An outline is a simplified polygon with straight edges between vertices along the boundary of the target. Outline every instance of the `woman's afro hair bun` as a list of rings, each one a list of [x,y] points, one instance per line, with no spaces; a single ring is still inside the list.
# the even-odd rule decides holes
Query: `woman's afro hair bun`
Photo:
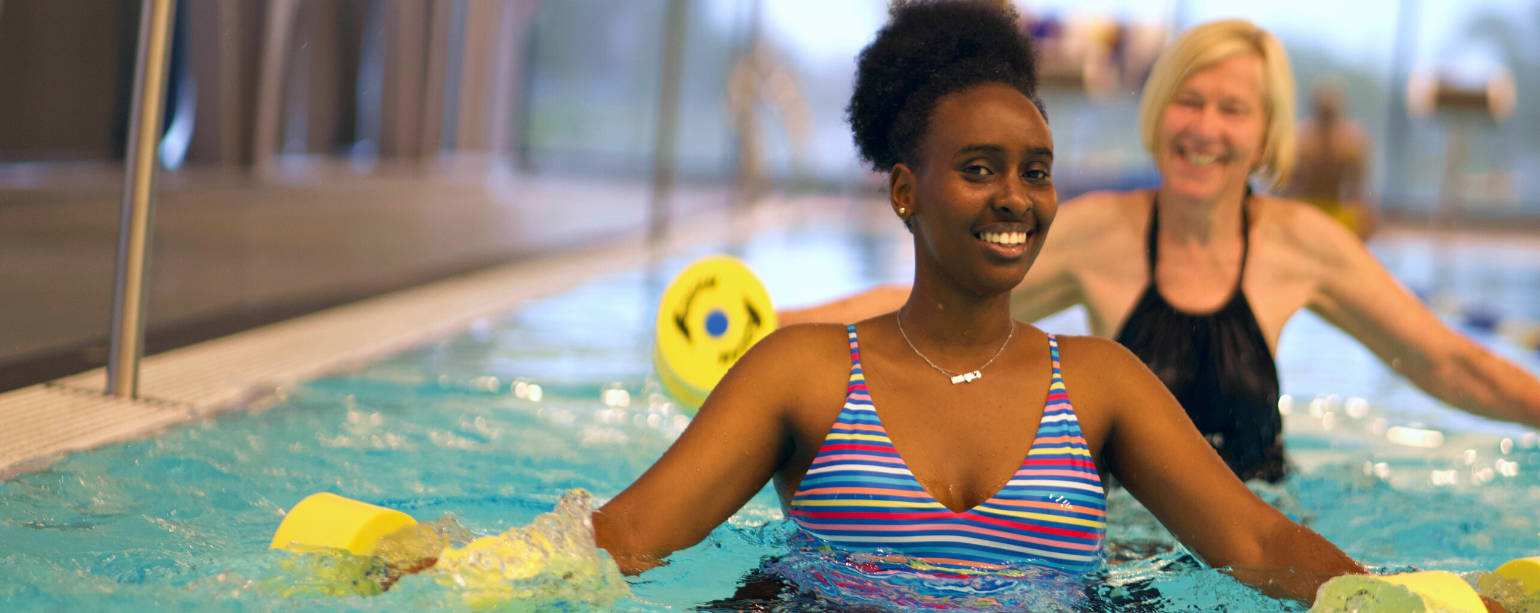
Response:
[[[898,162],[913,164],[931,112],[940,98],[983,82],[1000,83],[1017,89],[1043,109],[1037,94],[1036,56],[1031,38],[1019,28],[1017,12],[1006,3],[981,0],[896,0],[890,7],[890,20],[858,57],[854,91],[846,112],[859,153],[878,172],[888,172]]]

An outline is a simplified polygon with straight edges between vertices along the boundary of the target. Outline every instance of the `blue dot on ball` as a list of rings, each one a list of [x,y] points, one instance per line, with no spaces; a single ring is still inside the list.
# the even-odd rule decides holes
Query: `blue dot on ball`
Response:
[[[712,337],[718,337],[724,334],[727,330],[729,323],[728,317],[720,310],[714,310],[707,314],[705,321],[706,330]]]

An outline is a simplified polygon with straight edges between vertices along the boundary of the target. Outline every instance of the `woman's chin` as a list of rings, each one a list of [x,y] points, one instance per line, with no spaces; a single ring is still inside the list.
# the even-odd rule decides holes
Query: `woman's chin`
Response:
[[[1007,294],[1011,292],[1021,283],[1025,276],[1026,269],[999,271],[1000,274],[987,274],[978,280],[979,292],[984,295],[1001,294]]]
[[[1210,200],[1220,195],[1227,186],[1222,177],[1209,177],[1197,178],[1177,176],[1168,173],[1163,179],[1162,186],[1164,192],[1178,198],[1189,200]]]

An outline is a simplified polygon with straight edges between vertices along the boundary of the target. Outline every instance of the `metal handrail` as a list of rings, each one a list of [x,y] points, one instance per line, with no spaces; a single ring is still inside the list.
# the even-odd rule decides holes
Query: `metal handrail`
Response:
[[[166,94],[167,68],[176,0],[144,0],[141,13],[133,102],[126,159],[126,167],[112,313],[111,348],[108,367],[106,394],[123,398],[137,398],[139,362],[142,356],[145,321],[147,260],[158,163],[157,159]]]

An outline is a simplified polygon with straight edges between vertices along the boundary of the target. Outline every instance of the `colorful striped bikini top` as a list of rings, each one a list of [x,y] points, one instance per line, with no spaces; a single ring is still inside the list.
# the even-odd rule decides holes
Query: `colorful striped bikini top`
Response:
[[[1101,565],[1105,526],[1106,501],[1102,484],[1070,402],[1061,375],[1056,337],[1048,334],[1053,375],[1039,429],[1024,461],[1004,488],[974,508],[957,514],[944,506],[919,484],[890,440],[872,403],[862,369],[854,325],[848,327],[852,366],[844,407],[791,500],[790,517],[823,549],[867,554],[858,557],[868,560],[903,560],[902,568],[954,576],[985,574],[1024,567],[1042,567],[1077,575]]]

